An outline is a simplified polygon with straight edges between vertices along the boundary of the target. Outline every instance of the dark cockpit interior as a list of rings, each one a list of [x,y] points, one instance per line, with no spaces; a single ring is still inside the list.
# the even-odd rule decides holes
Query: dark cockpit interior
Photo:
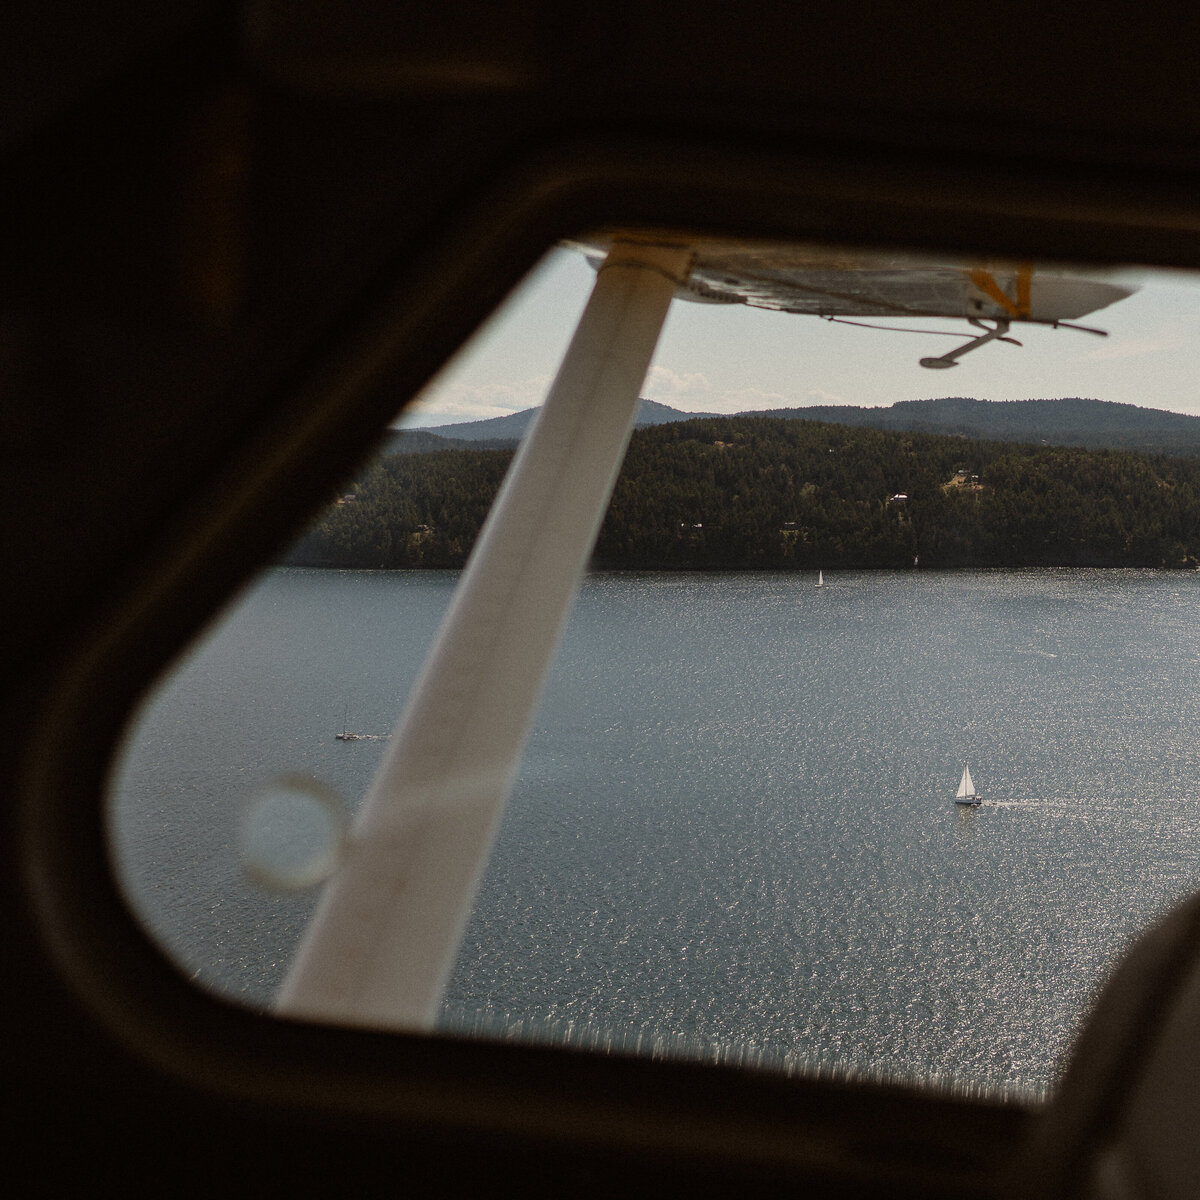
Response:
[[[196,989],[153,945],[124,903],[107,856],[103,798],[116,744],[130,712],[162,669],[230,597],[301,530],[386,426],[553,244],[604,226],[949,255],[1200,269],[1200,13],[1120,3],[1089,11],[1003,6],[612,2],[582,6],[453,0],[432,7],[381,0],[148,4],[138,0],[56,1],[7,12],[0,131],[6,214],[0,317],[0,417],[5,539],[3,866],[8,1002],[4,1056],[13,1194],[68,1194],[80,1186],[193,1193],[572,1195],[786,1191],[845,1197],[1191,1197],[1200,1187],[1197,1009],[1200,1005],[1200,909],[1191,901],[1143,939],[1097,1001],[1058,1090],[1044,1107],[852,1079],[807,1078],[494,1041],[340,1028],[246,1011]]]

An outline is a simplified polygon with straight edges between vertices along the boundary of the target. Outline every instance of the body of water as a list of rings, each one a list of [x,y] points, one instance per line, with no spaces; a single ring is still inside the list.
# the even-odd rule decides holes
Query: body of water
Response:
[[[1140,571],[830,573],[821,589],[809,575],[600,574],[584,582],[443,1007],[447,1027],[775,1065],[786,1070],[832,1070],[1037,1093],[1048,1087],[1101,979],[1134,935],[1200,882],[1200,574]],[[262,892],[238,866],[238,813],[253,790],[285,772],[311,774],[351,801],[362,795],[458,577],[453,573],[278,570],[271,572],[167,681],[132,734],[113,783],[113,849],[128,896],[150,931],[197,981],[244,1003],[268,1003],[316,897]],[[977,810],[952,803],[964,762],[985,798]],[[335,741],[343,722],[376,738]]]

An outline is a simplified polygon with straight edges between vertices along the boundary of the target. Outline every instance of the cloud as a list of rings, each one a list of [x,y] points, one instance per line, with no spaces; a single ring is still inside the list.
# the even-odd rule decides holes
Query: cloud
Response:
[[[679,372],[670,368],[657,365],[651,368],[641,395],[684,410],[730,413],[794,406],[801,403],[839,403],[841,398],[819,391],[811,392],[807,401],[800,401],[793,395],[756,387],[728,388],[716,393],[709,378],[701,372]]]
[[[848,403],[844,397],[815,387],[806,393],[804,401],[805,405],[840,405]]]
[[[405,410],[402,422],[405,426],[427,426],[485,419],[504,415],[541,405],[551,384],[550,376],[534,376],[524,380],[508,383],[473,384],[456,382],[440,385],[435,383],[418,397],[412,406]]]
[[[498,383],[471,383],[449,380],[442,385],[435,381],[404,413],[400,423],[406,427],[425,427],[491,418],[538,406],[543,403],[552,381],[549,375],[538,375],[514,382]],[[651,368],[641,392],[642,396],[660,401],[680,410],[731,413],[818,404],[838,404],[847,402],[841,397],[818,388],[811,389],[802,396],[754,387],[730,388],[716,393],[709,378],[702,372],[682,372],[656,365]]]
[[[711,391],[711,386],[706,376],[699,372],[681,374],[669,368],[656,365],[651,367],[642,390],[643,397],[664,401],[695,400],[708,395]]]

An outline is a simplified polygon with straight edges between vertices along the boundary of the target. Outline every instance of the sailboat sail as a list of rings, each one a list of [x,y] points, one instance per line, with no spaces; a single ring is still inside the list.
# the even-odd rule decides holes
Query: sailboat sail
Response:
[[[968,767],[964,766],[962,777],[956,795],[956,802],[964,804],[978,804],[980,800]]]
[[[823,571],[819,571],[818,579],[817,584],[818,587],[823,586]]]

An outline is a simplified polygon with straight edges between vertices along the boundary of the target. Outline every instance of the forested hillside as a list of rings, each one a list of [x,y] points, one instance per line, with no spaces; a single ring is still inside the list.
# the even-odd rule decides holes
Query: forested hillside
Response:
[[[608,568],[795,569],[850,567],[1093,565],[1104,566],[1195,566],[1200,556],[1200,458],[1036,446],[760,417],[731,417],[661,425],[635,433],[596,547],[595,565]],[[318,566],[442,567],[462,565],[511,458],[511,451],[451,450],[388,456],[365,471],[295,547],[288,562]]]

